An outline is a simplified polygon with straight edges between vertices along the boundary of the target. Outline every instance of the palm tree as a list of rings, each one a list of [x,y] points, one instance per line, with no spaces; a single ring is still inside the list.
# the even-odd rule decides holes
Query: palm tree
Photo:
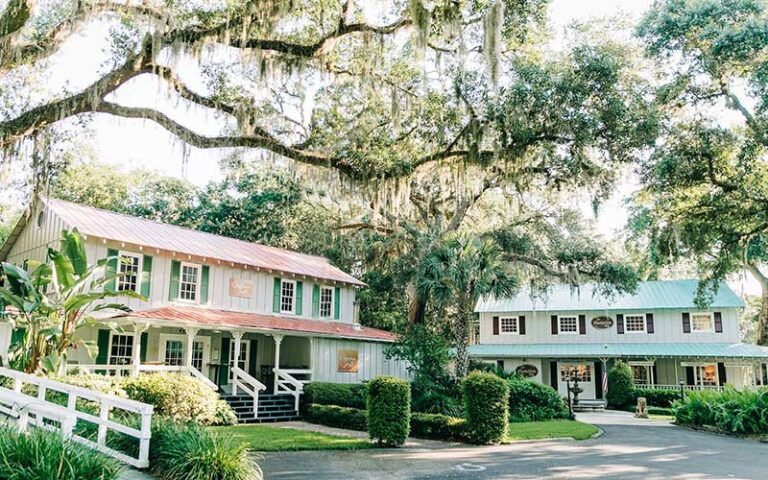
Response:
[[[421,260],[418,267],[417,289],[426,298],[430,298],[451,323],[456,351],[456,375],[460,378],[466,375],[468,368],[468,350],[474,307],[479,298],[486,295],[503,296],[511,295],[518,286],[518,279],[511,271],[508,263],[504,259],[503,252],[495,240],[456,233],[449,235]]]
[[[105,298],[119,296],[143,297],[133,292],[113,292],[104,287],[113,281],[118,275],[104,273],[107,262],[114,264],[120,260],[113,257],[101,259],[94,265],[88,265],[82,236],[76,230],[69,232],[65,230],[62,234],[60,251],[49,247],[46,263],[27,261],[24,268],[4,262],[0,274],[5,277],[7,287],[0,287],[0,315],[0,319],[10,321],[15,328],[25,328],[24,341],[12,350],[17,366],[30,373],[42,372],[60,373],[66,365],[67,352],[70,347],[81,346],[88,349],[91,356],[95,355],[96,346],[94,342],[75,342],[74,337],[77,330],[82,326],[93,323],[92,313],[103,310],[129,310],[124,305],[116,303],[100,303]]]

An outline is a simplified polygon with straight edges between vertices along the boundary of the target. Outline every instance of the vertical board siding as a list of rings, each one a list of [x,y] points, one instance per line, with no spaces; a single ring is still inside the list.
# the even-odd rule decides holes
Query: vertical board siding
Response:
[[[406,363],[395,359],[387,359],[383,353],[389,344],[382,343],[334,339],[330,338],[314,338],[312,359],[313,381],[341,383],[357,383],[368,380],[380,375],[390,375],[402,378],[409,378]],[[338,372],[337,363],[339,350],[358,350],[358,362],[359,368],[357,373]]]

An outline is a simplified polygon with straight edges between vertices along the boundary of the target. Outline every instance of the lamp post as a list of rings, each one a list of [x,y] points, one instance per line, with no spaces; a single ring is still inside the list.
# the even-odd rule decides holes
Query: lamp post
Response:
[[[685,400],[684,387],[685,383],[682,379],[680,380],[679,381],[680,393],[681,397],[681,401],[683,401]]]
[[[574,419],[575,415],[574,415],[572,403],[571,398],[571,394],[570,377],[567,377],[566,380],[567,402],[568,403],[569,417],[570,419]]]

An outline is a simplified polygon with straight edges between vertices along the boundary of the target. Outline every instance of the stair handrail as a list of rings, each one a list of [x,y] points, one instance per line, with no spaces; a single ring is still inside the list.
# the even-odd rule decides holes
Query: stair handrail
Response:
[[[267,387],[261,382],[234,364],[231,369],[233,376],[233,381],[232,394],[236,396],[238,387],[253,398],[253,405],[254,417],[258,417],[258,396],[260,391],[266,390]]]
[[[285,371],[278,368],[272,368],[277,378],[276,387],[276,393],[289,393],[294,396],[295,404],[295,409],[298,413],[299,408],[300,397],[303,393],[304,383]],[[287,388],[286,383],[294,387],[294,389]]]
[[[201,372],[197,368],[193,366],[189,366],[187,369],[188,373],[193,377],[199,380],[214,391],[218,391],[218,385],[217,385]]]

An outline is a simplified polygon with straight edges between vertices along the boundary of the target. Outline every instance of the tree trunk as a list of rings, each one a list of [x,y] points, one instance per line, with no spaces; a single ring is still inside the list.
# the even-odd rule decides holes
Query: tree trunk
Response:
[[[424,321],[426,306],[426,301],[418,292],[414,282],[410,282],[406,288],[406,292],[408,301],[408,306],[407,315],[409,324],[414,325],[422,324]]]
[[[765,346],[768,345],[768,276],[764,275],[760,269],[755,265],[749,262],[747,268],[758,281],[761,287],[761,301],[756,336],[756,344]]]

